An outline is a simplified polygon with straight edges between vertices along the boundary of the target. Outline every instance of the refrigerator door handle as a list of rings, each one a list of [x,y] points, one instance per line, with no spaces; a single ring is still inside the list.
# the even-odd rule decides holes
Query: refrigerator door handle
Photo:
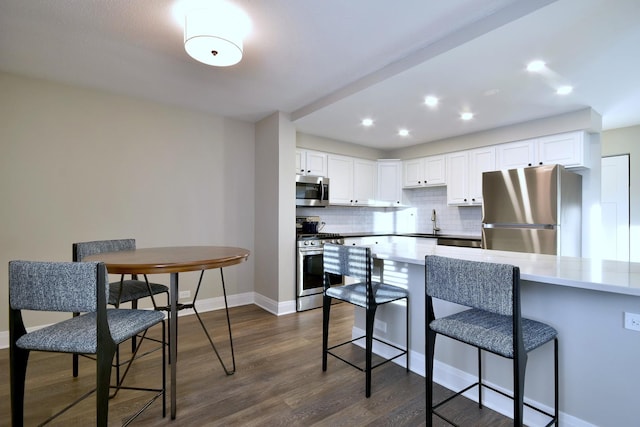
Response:
[[[496,229],[500,228],[519,229],[538,229],[555,230],[558,226],[554,224],[521,224],[513,223],[487,224],[483,223],[482,226],[484,228],[492,228]]]

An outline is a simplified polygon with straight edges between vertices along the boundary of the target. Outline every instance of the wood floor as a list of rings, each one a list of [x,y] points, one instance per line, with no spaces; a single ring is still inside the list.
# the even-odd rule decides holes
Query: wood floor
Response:
[[[194,316],[180,317],[179,324],[177,419],[171,422],[168,407],[166,419],[161,417],[161,402],[156,400],[133,424],[139,426],[425,426],[425,379],[393,363],[374,369],[372,395],[368,400],[364,396],[364,374],[330,356],[327,373],[321,370],[321,309],[277,317],[253,305],[231,308],[231,316],[238,372],[231,376],[225,375]],[[81,358],[79,378],[73,379],[71,373],[71,356],[35,352],[31,354],[27,377],[25,404],[25,426],[36,425],[95,385],[94,361]],[[459,397],[444,411],[462,425],[477,426],[509,426],[512,421],[487,409],[479,410],[475,403]],[[155,387],[160,381],[160,353],[155,352],[135,362],[127,380],[137,385]],[[147,397],[143,393],[124,390],[110,402],[110,425],[118,425]],[[95,424],[95,398],[91,396],[49,425],[88,426]],[[10,425],[9,366],[9,350],[0,350],[0,405],[0,425]],[[332,342],[350,337],[353,315],[352,305],[340,304],[333,307],[331,326]],[[223,356],[229,358],[229,346],[224,344],[224,310],[203,314]],[[436,385],[436,396],[439,401],[448,391]],[[435,425],[447,425],[434,417]]]

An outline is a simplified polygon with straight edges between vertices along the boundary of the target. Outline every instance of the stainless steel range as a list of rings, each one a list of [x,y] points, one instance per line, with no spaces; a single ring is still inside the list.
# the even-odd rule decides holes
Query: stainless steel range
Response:
[[[297,234],[297,258],[296,289],[297,311],[301,311],[321,307],[323,303],[323,247],[325,243],[344,244],[344,238],[338,234],[330,233],[317,233],[313,234]],[[341,284],[343,279],[341,276],[334,276],[332,284]]]

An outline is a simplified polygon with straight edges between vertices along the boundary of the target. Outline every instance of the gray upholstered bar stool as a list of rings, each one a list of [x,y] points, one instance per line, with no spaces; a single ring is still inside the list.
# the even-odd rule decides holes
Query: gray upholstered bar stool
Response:
[[[107,427],[108,423],[110,381],[113,357],[119,344],[139,334],[145,335],[150,327],[160,324],[162,331],[162,356],[159,367],[162,373],[157,376],[159,387],[153,388],[118,384],[118,388],[152,393],[150,399],[132,415],[124,421],[123,425],[127,425],[158,398],[162,398],[162,417],[166,412],[165,384],[166,372],[164,344],[165,334],[164,317],[162,313],[150,310],[122,309],[107,309],[108,286],[106,269],[104,263],[11,261],[9,267],[10,374],[12,425],[21,427],[24,423],[25,390],[28,359],[32,351],[91,354],[96,356],[96,388],[86,393],[48,418],[42,425],[46,424],[95,392],[96,396],[96,410],[95,425]],[[83,314],[28,332],[23,321],[22,311],[78,312]],[[132,356],[127,371],[134,360]],[[146,377],[155,377],[145,372]],[[138,405],[129,403],[128,407]]]
[[[514,426],[523,426],[523,405],[552,418],[547,425],[558,424],[558,343],[556,330],[549,325],[521,317],[520,298],[520,279],[519,268],[512,265],[471,261],[428,255],[426,259],[425,281],[426,295],[426,401],[428,409],[427,425],[431,427],[433,414],[452,424],[452,422],[436,411],[439,407],[475,386],[479,387],[479,407],[482,408],[482,389],[487,388],[513,399],[514,409]],[[478,381],[439,403],[433,405],[433,363],[435,342],[437,333],[478,348]],[[527,353],[550,341],[554,342],[554,397],[555,409],[553,414],[523,402]],[[482,350],[513,360],[513,397],[482,381]],[[471,308],[445,317],[435,318],[433,306],[433,298],[460,304]]]
[[[323,313],[323,352],[322,365],[323,371],[327,371],[327,358],[329,354],[357,369],[365,372],[366,380],[365,394],[367,398],[371,396],[371,374],[373,369],[387,362],[406,355],[406,371],[409,372],[409,294],[407,290],[396,286],[372,281],[372,258],[370,249],[365,247],[325,244],[323,254],[324,280]],[[329,322],[332,299],[343,301],[364,308],[366,313],[365,335],[330,347],[328,346],[329,336]],[[378,306],[401,299],[406,299],[406,348],[401,348],[385,340],[373,336],[375,315]],[[363,368],[335,352],[335,349],[365,338],[365,367]],[[374,340],[379,342],[391,349],[395,354],[374,365],[372,361],[372,349]],[[331,286],[330,274],[355,279],[356,283]]]
[[[138,309],[138,299],[150,297],[155,310],[165,309],[168,304],[168,286],[161,284],[149,282],[145,274],[142,281],[135,275],[128,279],[121,275],[120,281],[109,283],[108,303],[119,309],[121,304],[130,303],[132,309]],[[79,242],[72,244],[72,261],[81,262],[85,257],[103,253],[136,250],[136,239],[120,239]],[[124,378],[120,375],[120,367],[128,363],[128,359],[121,362],[119,349],[117,349],[114,364],[116,371],[117,384],[121,384]],[[72,361],[73,376],[78,377],[78,354],[73,354]],[[137,352],[137,347],[140,343],[135,335],[131,338],[131,353]],[[155,295],[165,294],[165,306],[159,306],[156,301]],[[73,313],[74,317],[80,313]],[[153,340],[151,337],[146,339]]]

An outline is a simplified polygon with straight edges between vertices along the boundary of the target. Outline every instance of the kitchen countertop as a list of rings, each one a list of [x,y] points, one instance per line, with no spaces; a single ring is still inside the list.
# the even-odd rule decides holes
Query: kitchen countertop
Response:
[[[387,236],[413,237],[428,238],[442,238],[464,240],[468,240],[481,241],[481,235],[473,236],[475,235],[462,235],[444,234],[440,233],[436,234],[428,233],[395,233],[391,232],[387,233],[373,232],[353,232],[349,233],[338,233],[346,238],[357,237]]]
[[[635,263],[605,260],[503,251],[489,250],[474,248],[465,248],[436,245],[432,239],[416,239],[415,244],[388,244],[371,246],[376,258],[423,265],[427,254],[477,261],[504,263],[519,266],[522,279],[537,282],[626,295],[640,296],[640,263]]]

